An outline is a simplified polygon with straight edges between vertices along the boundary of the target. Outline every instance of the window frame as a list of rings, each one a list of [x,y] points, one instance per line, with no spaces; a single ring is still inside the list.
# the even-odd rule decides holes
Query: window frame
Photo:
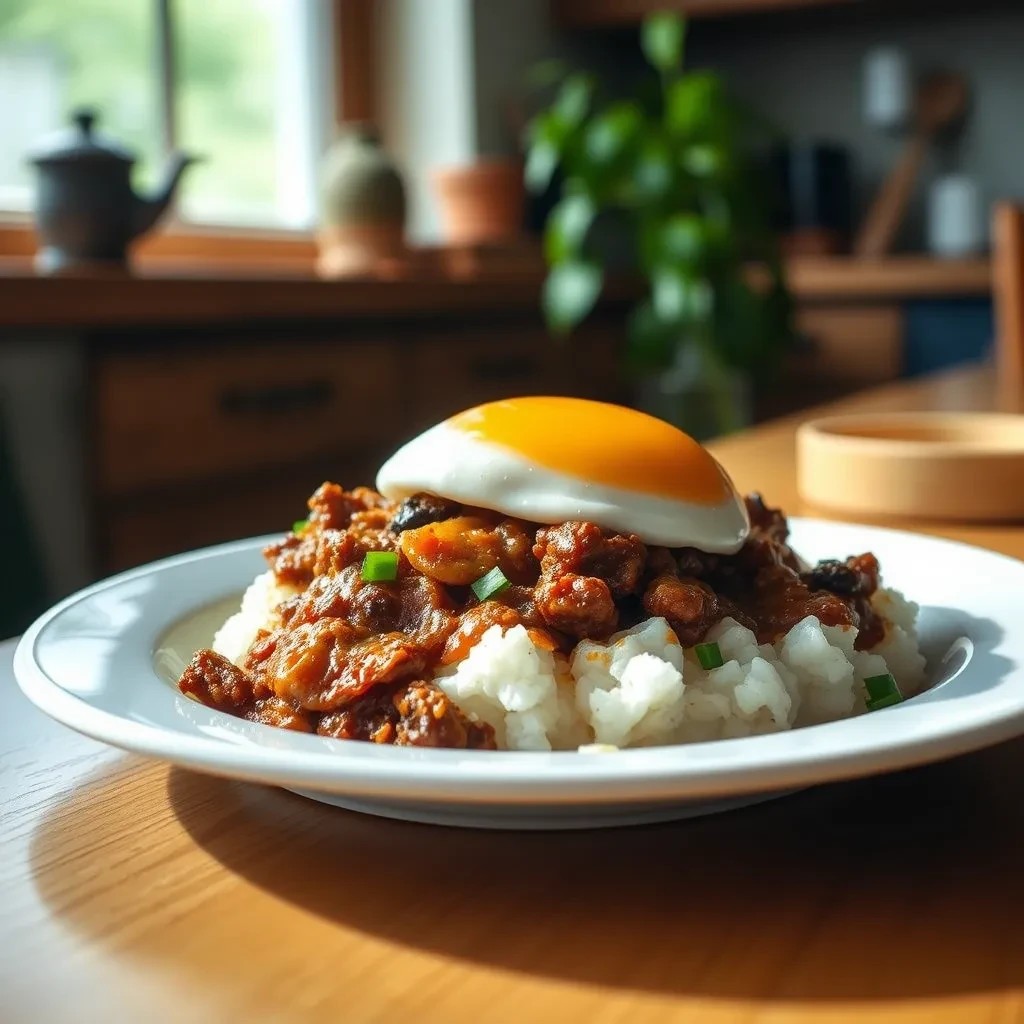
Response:
[[[242,227],[200,224],[173,216],[133,246],[133,263],[142,267],[200,270],[224,268],[281,270],[302,273],[313,269],[316,257],[315,230]],[[321,59],[330,66],[313,70],[328,86],[319,111],[327,132],[331,123],[374,121],[376,110],[375,58],[376,25],[374,0],[322,0],[329,43]],[[38,248],[31,214],[0,210],[0,255],[17,259],[31,258]],[[173,54],[173,43],[164,30],[169,23],[169,0],[158,0],[158,17],[162,22],[160,46],[161,103],[164,111],[164,143],[170,149],[174,143],[174,101],[168,94],[173,85],[169,64]]]

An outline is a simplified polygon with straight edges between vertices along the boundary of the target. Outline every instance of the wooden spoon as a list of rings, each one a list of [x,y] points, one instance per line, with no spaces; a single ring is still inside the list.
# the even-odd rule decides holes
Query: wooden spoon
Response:
[[[904,214],[929,146],[935,136],[959,123],[966,114],[969,94],[967,83],[963,76],[953,73],[937,73],[921,81],[915,96],[914,129],[893,169],[880,188],[854,243],[854,254],[863,257],[881,257],[889,251]]]

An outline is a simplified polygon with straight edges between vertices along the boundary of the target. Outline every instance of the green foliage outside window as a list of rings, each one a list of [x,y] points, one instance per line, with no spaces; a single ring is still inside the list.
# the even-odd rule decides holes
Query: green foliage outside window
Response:
[[[273,222],[275,206],[276,63],[280,58],[272,7],[261,0],[177,0],[171,7],[177,59],[176,78],[177,146],[206,158],[184,178],[184,213],[198,220]],[[151,0],[0,0],[0,55],[34,56],[54,71],[59,95],[59,125],[63,125],[74,108],[89,106],[100,112],[100,128],[138,155],[135,181],[141,186],[154,184],[162,164],[162,108],[157,67],[157,4]],[[18,158],[9,170],[14,180],[0,181],[0,185],[29,185],[29,170]],[[39,135],[58,126],[46,123],[38,127]]]

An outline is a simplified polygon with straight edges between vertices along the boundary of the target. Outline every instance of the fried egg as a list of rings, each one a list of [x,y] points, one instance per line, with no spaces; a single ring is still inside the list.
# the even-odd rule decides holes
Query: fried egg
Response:
[[[732,553],[739,549],[750,530],[746,507],[722,467],[697,441],[668,423],[635,410],[611,404],[565,397],[525,397],[494,402],[468,409],[428,429],[398,450],[379,470],[377,488],[386,498],[399,501],[421,491],[542,524],[582,519],[619,532],[634,534],[647,543],[674,547],[691,546],[707,552]]]

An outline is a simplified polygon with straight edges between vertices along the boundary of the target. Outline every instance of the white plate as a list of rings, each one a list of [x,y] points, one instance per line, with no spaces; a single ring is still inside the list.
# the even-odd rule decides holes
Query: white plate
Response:
[[[926,692],[895,707],[848,720],[766,736],[601,754],[464,751],[385,747],[295,733],[237,719],[180,696],[173,683],[192,650],[208,643],[216,627],[263,564],[259,551],[267,539],[249,540],[167,559],[101,582],[59,603],[28,629],[15,654],[15,674],[24,693],[47,714],[80,732],[120,747],[202,771],[279,785],[344,807],[408,819],[482,827],[557,828],[637,823],[707,813],[822,782],[887,771],[958,754],[1024,732],[1024,631],[1018,610],[1024,595],[1024,563],[989,552],[927,537],[855,525],[793,519],[792,544],[808,560],[873,550],[881,562],[885,580],[922,604],[919,632],[934,686]]]

